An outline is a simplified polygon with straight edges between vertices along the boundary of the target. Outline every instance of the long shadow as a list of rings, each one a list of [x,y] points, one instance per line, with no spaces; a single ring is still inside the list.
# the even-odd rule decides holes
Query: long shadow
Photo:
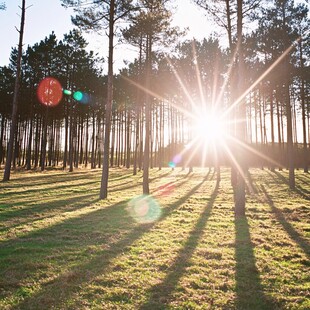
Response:
[[[256,266],[256,259],[254,253],[254,246],[251,240],[249,225],[246,217],[236,217],[235,220],[236,237],[235,246],[236,272],[235,276],[236,278],[236,309],[247,309],[252,310],[275,309],[275,306],[270,299],[267,298],[263,291],[263,288],[260,279],[259,272]]]
[[[98,184],[98,189],[99,187],[99,180],[88,181],[81,183],[76,184],[77,179],[71,179],[71,183],[64,186],[65,185],[58,184],[61,182],[54,183],[54,181],[50,181],[49,186],[48,186],[43,189],[37,189],[39,188],[32,189],[28,189],[26,190],[22,188],[26,185],[22,184],[19,184],[14,186],[14,195],[22,194],[24,196],[30,195],[33,193],[37,193],[40,191],[44,193],[44,192],[48,192],[58,190],[62,190],[65,188],[72,188],[81,186],[85,186],[93,184]],[[5,193],[1,194],[1,197],[12,196],[12,192],[7,192],[9,193]],[[29,187],[28,183],[26,187]],[[66,196],[69,193],[65,193]],[[44,184],[40,184],[41,186]],[[66,181],[61,181],[64,182]]]
[[[32,224],[32,226],[36,226],[36,223],[44,220],[56,218],[57,214],[55,212],[56,209],[60,212],[73,212],[79,209],[86,207],[99,201],[99,198],[94,198],[93,193],[88,195],[80,196],[64,200],[65,204],[70,203],[74,205],[74,207],[59,207],[60,204],[62,204],[62,200],[58,200],[55,202],[43,205],[39,205],[34,208],[28,209],[18,210],[7,215],[0,214],[3,222],[5,222],[5,220],[13,218],[17,216],[22,219],[18,223],[9,225],[7,223],[2,229],[0,226],[0,232],[10,230],[23,225]],[[40,212],[44,211],[52,209],[52,214],[48,212],[46,214],[33,217],[36,212]],[[16,237],[13,237],[13,239],[18,238],[20,238],[21,234]],[[5,238],[8,240],[12,239],[11,237]],[[26,235],[29,233],[27,232],[22,235]],[[0,244],[4,241],[0,240]]]
[[[265,185],[261,185],[261,188],[269,205],[276,217],[278,221],[283,227],[288,234],[294,241],[304,252],[307,256],[309,259],[310,255],[310,246],[308,242],[303,238],[285,218],[285,217],[281,211],[281,210],[276,207],[272,199],[266,190],[264,186]]]
[[[300,176],[302,175],[296,175],[295,178],[299,180],[298,181],[304,184],[309,186],[310,184],[310,174],[308,173],[304,173],[302,177]]]
[[[295,183],[295,187],[294,191],[300,195],[303,198],[307,200],[310,200],[310,192],[307,190],[296,184]],[[289,181],[283,175],[276,171],[274,172],[278,177],[278,178],[282,180],[282,181],[288,185],[289,185]]]
[[[76,292],[83,283],[91,281],[100,274],[102,274],[106,271],[113,259],[124,252],[133,243],[140,238],[146,233],[150,231],[158,222],[162,221],[170,215],[181,205],[195,193],[204,182],[203,180],[199,183],[186,194],[174,203],[164,209],[161,217],[157,222],[143,225],[133,225],[131,222],[126,224],[131,231],[120,240],[114,243],[108,244],[108,248],[101,251],[95,255],[92,259],[75,264],[75,267],[61,274],[56,278],[43,285],[42,289],[34,295],[25,298],[25,299],[15,306],[16,309],[24,309],[35,304],[46,297],[50,299],[49,294],[52,290],[54,296],[58,296],[57,300],[53,300],[53,308],[61,308],[62,303],[70,297],[75,292]],[[91,216],[95,216],[102,219],[104,210],[91,213]],[[75,276],[65,288],[63,284],[68,282],[68,275],[75,274]],[[76,218],[75,220],[66,221],[67,225],[69,222],[76,226],[79,222]],[[126,206],[124,202],[123,205],[117,205],[120,207],[125,208]],[[57,227],[53,227],[53,230],[57,229]],[[39,234],[38,230],[35,234]],[[126,213],[124,209],[124,214]],[[87,221],[82,220],[87,223]]]
[[[190,233],[188,238],[184,246],[179,252],[178,256],[175,260],[173,264],[168,268],[168,272],[166,277],[161,283],[157,285],[152,287],[147,294],[150,296],[148,301],[140,307],[141,310],[154,309],[166,309],[165,306],[168,307],[169,299],[171,295],[174,291],[181,277],[185,274],[186,268],[194,252],[198,245],[211,213],[212,207],[217,196],[219,187],[219,182],[217,182],[214,190],[211,196],[209,201],[194,228]]]
[[[170,182],[160,185],[160,186],[152,191],[152,195],[153,197],[157,198],[161,196],[168,196],[174,191],[176,187],[180,187],[194,177],[194,175],[192,174],[190,175],[186,175],[183,179]],[[206,180],[205,178],[204,183]]]
[[[0,217],[7,219],[13,218],[17,216],[23,219],[19,223],[4,227],[0,229],[0,231],[4,231],[8,229],[12,229],[21,225],[24,225],[28,223],[33,223],[44,220],[44,219],[53,218],[56,214],[49,215],[51,214],[41,215],[35,219],[32,217],[36,214],[41,214],[51,209],[54,213],[57,208],[60,212],[64,211],[68,212],[69,211],[71,212],[84,207],[90,203],[94,203],[99,200],[96,194],[92,194],[82,195],[78,192],[74,192],[71,198],[67,198],[69,193],[65,193],[62,195],[57,197],[58,199],[51,201],[42,204],[38,199],[38,203],[34,204],[31,201],[31,205],[26,207],[22,209],[11,210],[5,211],[4,210],[0,213]],[[121,187],[108,191],[113,192],[127,190],[131,188],[137,187],[137,184],[133,185],[128,185],[128,182],[121,184]],[[23,201],[19,203],[13,202],[4,205],[6,207],[22,205],[25,206],[25,203]],[[63,205],[70,205],[73,203],[74,207],[64,209]],[[184,180],[176,185],[180,186],[189,179],[186,177],[187,180]],[[85,185],[84,183],[78,185],[73,188],[77,189],[79,185],[80,187]],[[90,201],[88,200],[94,197],[97,197]],[[64,199],[60,198],[64,195]],[[34,191],[38,193],[38,190]],[[192,176],[188,177],[191,178]]]
[[[27,245],[27,240],[36,240],[39,247],[45,239],[45,237],[52,240],[48,241],[59,245],[60,243],[64,247],[66,246],[66,242],[58,232],[64,231],[64,227],[70,226],[70,228],[77,229],[81,225],[86,227],[90,232],[96,230],[96,227],[89,227],[87,226],[90,220],[93,220],[94,225],[101,226],[101,219],[112,216],[117,223],[122,221],[125,216],[122,218],[114,218],[114,214],[124,213],[123,211],[128,200],[124,200],[99,210],[96,209],[85,214],[72,218],[64,219],[60,222],[52,224],[47,227],[39,228],[28,232],[19,237],[6,240],[1,242],[0,253],[1,258],[1,250],[9,247],[13,249],[22,245]],[[124,228],[133,227],[133,221],[128,221]],[[66,232],[70,232],[71,231],[65,228]],[[51,247],[50,251],[53,252],[53,248]],[[80,236],[84,241],[84,236]],[[60,240],[56,239],[60,237]],[[106,225],[109,227],[109,224]]]
[[[85,190],[84,185],[86,184],[76,184],[72,183],[61,187],[62,191],[58,194],[53,193],[53,196],[50,196],[51,191],[58,189],[58,187],[51,189],[43,189],[29,190],[34,195],[30,196],[23,196],[19,198],[19,193],[15,194],[11,194],[10,202],[5,202],[1,207],[1,211],[0,216],[14,216],[14,214],[20,215],[24,212],[26,216],[30,213],[40,212],[41,213],[47,209],[49,209],[52,207],[58,207],[58,205],[67,205],[73,201],[78,197],[82,199],[86,197],[97,196],[96,193],[88,190]],[[15,210],[10,209],[10,207],[19,205],[24,206],[24,208]],[[94,182],[90,182],[85,185],[91,185]],[[56,199],[49,199],[49,197],[56,197]],[[44,201],[44,203],[41,202],[41,197]],[[18,199],[14,200],[16,195]],[[61,204],[63,200],[65,204]]]
[[[36,176],[28,177],[19,177],[15,179],[12,179],[13,184],[4,182],[0,184],[2,186],[5,188],[11,189],[16,187],[16,183],[19,185],[24,185],[23,181],[24,182],[30,182],[26,184],[29,187],[48,184],[55,183],[61,183],[65,182],[72,181],[72,179],[77,180],[81,180],[86,179],[90,176],[92,177],[96,177],[97,176],[92,173],[86,172],[73,174],[64,172],[59,174],[53,175],[45,174]],[[51,183],[51,179],[53,180]]]
[[[132,175],[131,171],[130,173],[126,173],[123,175],[119,176],[119,173],[117,173],[113,172],[109,174],[110,181],[118,181],[124,179],[125,179],[132,176]]]
[[[208,172],[205,177],[205,181],[207,181],[210,175],[211,171],[209,168]],[[213,170],[213,175],[212,175],[210,180],[212,180],[215,173]]]
[[[150,177],[150,182],[152,182],[157,179],[163,178],[173,173],[173,171],[171,170],[163,174],[161,174],[159,175],[154,177]]]
[[[124,182],[120,184],[110,185],[109,186],[109,192],[111,192],[111,193],[120,191],[125,190],[137,187],[140,183],[141,185],[141,181],[137,180],[137,183],[132,183]],[[155,180],[159,178],[164,178],[164,177],[169,175],[172,172],[167,172],[169,173],[166,173],[157,177],[151,178],[150,179],[150,183],[151,183]],[[126,185],[128,186],[123,186]]]
[[[256,183],[255,185],[251,174],[249,170],[247,173],[247,178],[248,184],[246,184],[246,188],[247,194],[253,194],[251,193],[258,194],[258,189],[256,185]]]

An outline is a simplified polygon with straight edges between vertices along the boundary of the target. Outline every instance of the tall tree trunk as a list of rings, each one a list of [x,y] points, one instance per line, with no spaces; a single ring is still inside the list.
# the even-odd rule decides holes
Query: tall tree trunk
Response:
[[[84,140],[83,142],[84,134],[84,119],[82,115],[80,118],[80,128],[79,133],[80,137],[79,142],[79,147],[80,153],[78,154],[79,156],[79,163],[81,166],[83,162],[84,150],[83,146]]]
[[[290,189],[294,189],[295,187],[295,177],[294,168],[295,170],[294,163],[294,149],[293,142],[292,121],[292,117],[290,99],[289,86],[288,81],[285,86],[286,96],[286,106],[287,126],[287,151],[288,157],[289,177],[289,185]]]
[[[286,112],[287,124],[287,153],[288,157],[289,177],[289,185],[290,189],[295,189],[295,175],[294,168],[295,170],[294,156],[293,135],[292,112],[290,96],[290,53],[288,53],[284,59],[283,65],[284,81],[284,95]],[[282,22],[282,29],[287,29],[287,20],[286,11],[285,7],[286,1],[281,2]],[[290,43],[289,35],[286,31],[284,34],[284,48],[285,48],[283,52],[289,48],[291,44]]]
[[[95,113],[93,110],[93,114],[92,131],[92,143],[91,154],[92,152],[91,159],[91,169],[94,169],[95,167],[95,138],[96,140],[95,135],[95,126],[96,124]]]
[[[37,168],[39,164],[39,157],[40,141],[41,141],[40,136],[41,122],[41,118],[38,117],[36,121],[36,125],[35,142],[35,146],[34,163],[34,167]]]
[[[68,152],[68,147],[69,125],[69,120],[68,109],[69,109],[67,100],[66,99],[65,116],[65,132],[64,147],[63,164],[63,168],[64,170],[67,166]]]
[[[127,127],[126,132],[127,130],[126,138],[127,142],[126,143],[127,147],[126,164],[126,168],[129,169],[130,167],[130,163],[131,145],[131,115],[128,107],[127,116]]]
[[[42,139],[41,152],[41,171],[43,171],[45,170],[46,152],[47,140],[47,136],[48,118],[48,111],[49,109],[47,105],[46,107],[46,112],[45,117],[43,123]]]
[[[26,157],[26,169],[29,170],[31,169],[31,164],[32,146],[33,128],[33,104],[31,99],[30,116],[30,126],[29,130],[28,141]]]
[[[85,143],[85,158],[84,163],[85,161],[85,167],[89,166],[88,165],[88,148],[89,132],[89,117],[87,113],[86,126],[86,131],[85,136],[86,134]]]
[[[74,148],[74,135],[76,134],[75,131],[75,122],[74,120],[75,116],[73,115],[73,111],[71,111],[70,116],[70,127],[69,144],[69,172],[73,172],[73,166]]]
[[[105,127],[104,149],[103,158],[103,165],[101,182],[100,195],[99,194],[100,199],[105,199],[108,195],[108,188],[109,166],[109,150],[110,142],[111,120],[112,107],[113,93],[113,52],[114,26],[115,4],[114,0],[110,0],[109,23],[109,48],[108,67],[107,104],[106,102],[105,121],[104,123]]]
[[[271,134],[271,149],[270,156],[272,160],[274,160],[275,148],[275,144],[274,127],[274,109],[273,92],[271,88],[270,97],[270,116]],[[271,171],[274,171],[275,169],[274,165],[275,164],[271,163]]]
[[[114,165],[114,155],[115,147],[116,131],[116,112],[114,112],[112,124],[112,136],[111,147],[110,162],[110,166],[113,167]]]
[[[143,194],[147,195],[150,193],[149,188],[149,174],[150,152],[150,145],[151,111],[151,99],[150,94],[146,91],[145,106],[145,138],[144,147],[143,170]],[[152,35],[148,33],[147,40],[147,47],[146,64],[147,68],[146,69],[146,80],[145,84],[146,90],[150,90],[150,83],[152,64],[151,60],[152,44]]]
[[[139,138],[140,126],[140,111],[139,107],[137,108],[136,109],[136,116],[135,133],[135,146],[134,153],[133,170],[133,175],[135,175],[137,174],[138,158]]]
[[[306,119],[305,97],[305,83],[303,75],[304,73],[304,66],[303,53],[302,40],[299,40],[299,44],[300,64],[301,77],[300,94],[301,99],[302,119],[303,140],[303,160],[304,172],[308,174],[308,159],[307,140]]]
[[[246,168],[243,148],[239,146],[237,155],[238,159],[239,169],[241,169],[237,171],[237,182],[235,188],[235,216],[245,216],[245,205],[246,201],[245,194],[245,182]],[[243,14],[243,0],[237,0],[237,34],[238,42],[237,40],[238,50],[238,65],[237,69],[238,71],[237,80],[238,78],[237,86],[238,94],[238,98],[243,94],[244,84],[244,65],[243,44],[242,40],[243,36],[242,32]],[[243,98],[239,103],[238,115],[240,120],[237,126],[237,137],[241,143],[246,143],[246,118],[245,101]]]
[[[4,134],[5,124],[6,118],[2,116],[1,120],[1,124],[0,141],[0,168],[2,163],[4,156],[4,146],[3,148]]]
[[[22,0],[22,4],[21,9],[22,12],[21,17],[21,21],[19,33],[19,39],[18,50],[17,61],[16,76],[15,81],[14,92],[12,108],[12,115],[11,119],[12,119],[10,131],[9,143],[8,148],[6,161],[3,179],[3,181],[9,181],[10,177],[11,169],[11,165],[13,153],[14,135],[16,130],[17,120],[18,98],[20,86],[21,72],[22,51],[23,41],[24,29],[25,21],[26,1]]]

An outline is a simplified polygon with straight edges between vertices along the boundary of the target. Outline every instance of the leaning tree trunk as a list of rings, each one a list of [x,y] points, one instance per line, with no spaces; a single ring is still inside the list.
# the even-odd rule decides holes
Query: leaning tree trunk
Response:
[[[17,122],[18,95],[19,93],[21,74],[22,48],[23,44],[23,39],[25,19],[25,13],[26,9],[25,0],[22,0],[22,4],[21,8],[22,12],[21,17],[21,21],[19,33],[19,42],[18,47],[17,64],[14,91],[12,110],[12,120],[11,124],[9,142],[6,161],[3,179],[3,181],[9,181],[10,177],[11,169],[11,165],[13,153],[14,138]]]

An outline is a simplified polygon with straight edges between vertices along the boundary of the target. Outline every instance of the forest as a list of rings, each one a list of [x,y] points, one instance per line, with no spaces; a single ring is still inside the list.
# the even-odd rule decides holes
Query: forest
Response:
[[[17,29],[19,40],[11,50],[9,65],[0,66],[0,172],[4,174],[0,187],[0,309],[164,309],[237,309],[244,310],[310,309],[310,220],[310,173],[310,61],[309,0],[190,0],[207,18],[206,30],[210,27],[215,30],[203,39],[189,38],[186,30],[171,23],[177,7],[185,4],[182,0],[60,0],[61,6],[72,11],[72,29],[60,37],[53,31],[34,44],[26,45],[24,39],[30,0],[20,0],[20,25]],[[120,43],[129,45],[136,53],[135,58],[116,69],[115,46]],[[97,50],[90,51],[87,32],[105,34],[107,55],[101,57]],[[8,1],[1,1],[0,14],[5,14]]]
[[[107,103],[109,92],[113,92],[109,125],[109,166],[133,167],[135,172],[142,169],[144,152],[149,153],[150,167],[181,166],[199,166],[230,165],[230,154],[238,144],[234,139],[238,134],[237,124],[243,123],[242,141],[248,166],[268,167],[272,169],[293,166],[308,172],[310,135],[309,78],[309,22],[307,5],[291,1],[244,1],[243,11],[239,14],[234,1],[221,1],[210,4],[197,0],[197,5],[224,27],[228,34],[229,46],[223,49],[218,38],[214,35],[201,41],[194,39],[181,41],[182,31],[170,25],[171,15],[167,1],[126,1],[121,5],[116,3],[114,24],[121,18],[126,19],[128,25],[118,33],[112,29],[113,36],[118,35],[138,49],[137,58],[113,76],[113,91],[108,90],[109,78],[99,67],[103,59],[99,59],[94,52],[86,52],[87,43],[78,27],[58,39],[53,32],[33,46],[27,46],[19,61],[17,48],[12,49],[9,66],[0,67],[1,117],[0,150],[0,163],[5,164],[12,120],[12,106],[17,65],[21,61],[17,119],[14,135],[14,152],[11,160],[13,168],[22,167],[29,169],[59,166],[72,170],[80,165],[93,168],[102,166],[106,125]],[[73,93],[79,91],[83,99],[78,100],[71,95],[64,95],[58,106],[42,105],[38,100],[36,90],[41,80],[51,76],[57,78],[63,88]],[[87,14],[91,8],[80,8],[74,22],[80,29],[102,27],[91,20],[104,13],[94,2],[95,15]],[[219,130],[224,133],[225,146],[215,142],[210,132]],[[250,31],[240,30],[237,24],[238,18],[242,20],[242,24],[255,24]],[[179,154],[178,162],[173,164],[173,158]],[[63,1],[64,5],[72,5],[73,1]],[[137,12],[134,6],[144,7]],[[216,122],[222,125],[212,127]],[[201,124],[211,123],[209,127]],[[227,153],[227,146],[232,151]]]

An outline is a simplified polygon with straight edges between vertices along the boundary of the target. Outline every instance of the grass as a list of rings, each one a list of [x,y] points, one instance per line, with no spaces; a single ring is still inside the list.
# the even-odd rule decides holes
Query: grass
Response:
[[[60,171],[32,172],[19,171],[12,174],[12,180],[8,183],[0,183],[0,309],[310,309],[309,241],[310,237],[310,175],[296,170],[296,191],[290,191],[287,183],[288,171],[271,172],[267,170],[251,169],[248,176],[246,218],[235,218],[233,210],[233,191],[230,184],[230,170],[223,167],[221,181],[217,183],[215,173],[207,169],[195,169],[192,174],[176,169],[150,170],[152,198],[138,198],[142,191],[142,175],[132,176],[131,170],[111,169],[108,200],[98,200],[101,170],[77,170],[73,173]]]

